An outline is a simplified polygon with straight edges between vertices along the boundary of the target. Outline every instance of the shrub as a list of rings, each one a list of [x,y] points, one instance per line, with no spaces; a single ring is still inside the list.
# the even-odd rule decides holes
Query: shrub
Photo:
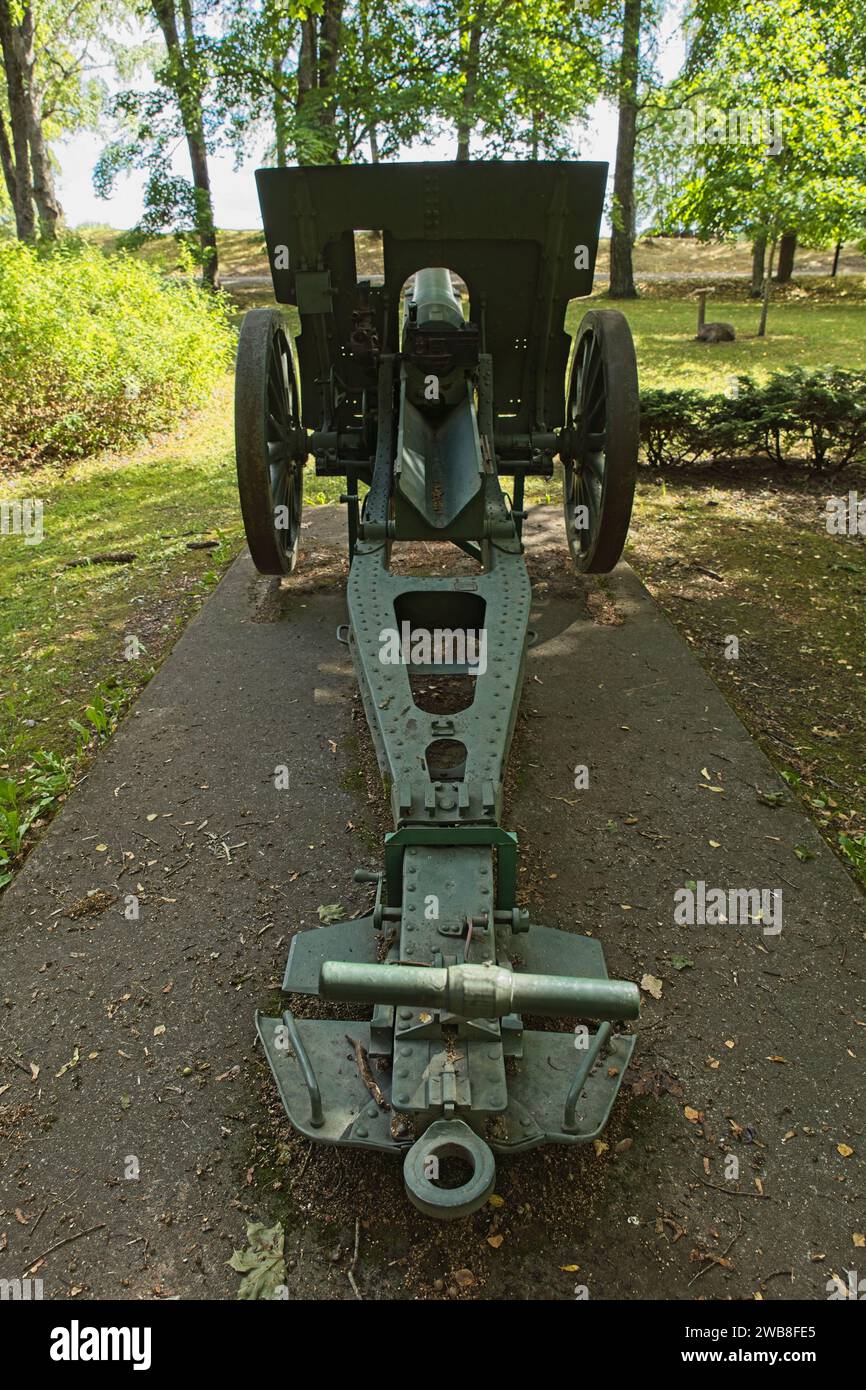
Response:
[[[737,376],[737,393],[729,398],[713,396],[709,414],[711,422],[718,422],[709,451],[715,459],[743,456],[765,455],[779,467],[785,466],[789,447],[798,434],[797,398],[786,375],[776,372],[764,386],[743,375]]]
[[[226,304],[184,278],[171,279],[126,254],[106,255],[70,240],[48,254],[12,241],[0,243],[0,463],[10,465],[32,460],[61,460],[128,443],[171,424],[185,410],[201,403],[228,361],[231,341]]]
[[[810,374],[797,370],[787,374],[792,395],[796,395],[796,413],[811,452],[813,466],[819,470],[831,466],[841,470],[866,450],[866,372],[833,368]]]
[[[696,462],[704,451],[706,439],[705,398],[698,391],[679,389],[669,390],[657,389],[641,393],[640,416],[641,437],[648,463],[654,467],[672,466]]]
[[[653,390],[641,396],[641,435],[647,463],[655,467],[673,466],[701,461],[765,456],[781,468],[806,449],[814,469],[842,468],[866,454],[866,372],[831,368],[810,374],[798,368],[774,373],[763,386],[744,376],[739,376],[736,395],[701,396],[697,391]]]

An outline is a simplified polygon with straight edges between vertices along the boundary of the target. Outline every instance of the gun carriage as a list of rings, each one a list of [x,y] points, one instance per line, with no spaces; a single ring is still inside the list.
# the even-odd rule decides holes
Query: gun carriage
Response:
[[[237,359],[236,440],[241,506],[252,559],[262,574],[285,575],[297,564],[304,466],[312,454],[317,474],[344,477],[350,562],[346,633],[393,818],[381,873],[357,872],[376,886],[371,915],[294,935],[283,982],[284,992],[372,1005],[372,1016],[353,1021],[258,1015],[257,1028],[290,1120],[309,1139],[401,1154],[409,1199],[430,1216],[452,1218],[475,1211],[493,1191],[496,1154],[515,1153],[546,1142],[577,1144],[600,1134],[636,1043],[624,1026],[639,1013],[636,985],[608,978],[601,945],[590,937],[534,924],[517,898],[517,838],[503,826],[503,779],[523,679],[531,594],[522,548],[525,481],[562,465],[566,538],[579,572],[606,572],[619,560],[629,525],[639,442],[636,360],[626,319],[614,310],[589,311],[572,342],[564,327],[568,302],[591,292],[607,165],[521,162],[264,169],[256,174],[276,298],[298,310],[297,360],[279,312],[253,309],[243,320]],[[419,576],[392,565],[400,545],[421,541],[459,547],[472,561],[472,574]],[[382,237],[383,283],[357,278],[355,231],[375,229]],[[463,696],[426,710],[415,677],[452,677]],[[465,637],[437,660],[418,638],[432,632]],[[574,1031],[553,1032],[525,1027],[524,1016],[579,1020]],[[464,1181],[453,1187],[442,1175],[449,1159],[462,1159]],[[399,633],[399,659],[385,659],[385,634]],[[453,279],[466,289],[467,313]]]

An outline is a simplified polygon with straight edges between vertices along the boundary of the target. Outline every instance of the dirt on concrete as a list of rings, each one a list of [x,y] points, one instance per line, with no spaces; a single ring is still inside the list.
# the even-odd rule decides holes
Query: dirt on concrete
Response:
[[[386,811],[339,626],[345,620],[342,516],[336,508],[310,513],[298,574],[281,583],[256,576],[246,556],[225,577],[5,895],[0,918],[4,970],[0,1049],[0,1278],[38,1273],[50,1298],[235,1298],[240,1278],[226,1263],[251,1222],[283,1223],[290,1298],[354,1299],[349,1269],[364,1299],[825,1298],[833,1278],[866,1273],[863,1169],[866,921],[861,894],[797,808],[763,796],[784,788],[708,677],[627,567],[601,582],[572,575],[555,510],[536,508],[527,527],[535,628],[510,775],[506,823],[521,839],[521,894],[535,921],[598,936],[612,976],[641,981],[645,1002],[635,1057],[604,1140],[579,1150],[541,1149],[498,1165],[497,1201],[462,1223],[432,1224],[406,1203],[399,1163],[385,1156],[313,1146],[290,1130],[254,1036],[254,1008],[275,1009],[291,933],[319,927],[319,906],[339,903],[347,916],[368,908],[371,890],[352,881],[354,867],[378,868]],[[784,924],[676,925],[675,893],[700,882],[726,889],[781,889]]]

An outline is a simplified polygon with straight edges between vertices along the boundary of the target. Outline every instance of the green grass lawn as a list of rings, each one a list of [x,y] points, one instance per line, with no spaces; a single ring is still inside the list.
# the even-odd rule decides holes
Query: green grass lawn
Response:
[[[635,340],[641,388],[688,387],[712,393],[724,391],[729,377],[744,374],[763,381],[773,370],[798,365],[811,370],[830,365],[862,368],[866,363],[866,297],[860,291],[833,303],[787,299],[770,305],[767,338],[756,338],[760,307],[752,300],[708,301],[708,320],[728,322],[734,326],[738,339],[733,343],[711,345],[695,341],[697,310],[695,300],[645,297],[634,301],[611,301],[600,295],[572,305],[567,320],[568,331],[573,332],[587,307],[618,307],[628,318]]]
[[[228,276],[269,274],[264,233],[260,230],[219,230],[217,234],[218,250],[221,274]],[[134,253],[149,263],[170,271],[176,268],[179,262],[179,248],[177,239],[171,234],[148,238]],[[107,252],[116,251],[123,243],[123,234],[108,227],[82,228],[78,235]]]
[[[85,460],[63,471],[43,467],[3,482],[3,499],[40,498],[44,505],[44,540],[28,546],[20,535],[0,536],[0,642],[4,655],[0,700],[0,881],[27,837],[29,816],[47,813],[52,802],[64,795],[96,743],[109,734],[123,708],[144,684],[184,624],[242,544],[230,426],[230,380],[223,379],[208,406],[167,437],[128,455],[108,454]],[[99,554],[135,552],[134,561],[68,568],[70,562]],[[189,541],[216,541],[214,549],[189,549]]]

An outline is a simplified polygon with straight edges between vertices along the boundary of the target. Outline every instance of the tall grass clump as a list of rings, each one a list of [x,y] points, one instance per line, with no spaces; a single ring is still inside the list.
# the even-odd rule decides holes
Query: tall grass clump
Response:
[[[186,277],[170,278],[127,254],[105,254],[72,240],[47,254],[14,241],[0,241],[0,468],[75,458],[108,447],[122,446],[169,426],[183,412],[201,403],[230,359],[231,339],[227,308],[221,298],[203,290]]]

